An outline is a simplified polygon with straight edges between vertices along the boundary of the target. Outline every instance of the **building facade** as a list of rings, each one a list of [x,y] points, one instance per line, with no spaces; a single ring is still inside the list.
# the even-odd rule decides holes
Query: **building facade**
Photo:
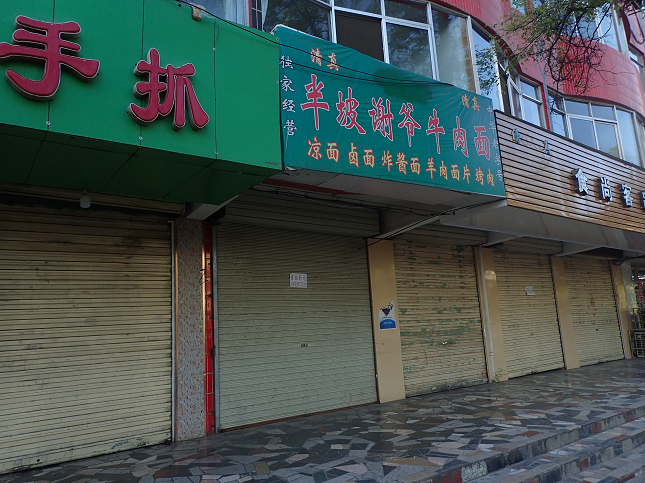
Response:
[[[0,58],[6,81],[0,81],[0,385],[1,473],[144,445],[182,440],[261,423],[376,402],[385,402],[468,385],[500,382],[532,373],[579,367],[643,354],[632,350],[635,316],[643,297],[640,266],[645,260],[645,145],[641,17],[613,13],[604,21],[607,66],[619,66],[580,97],[556,91],[535,65],[514,71],[487,90],[476,60],[511,6],[500,0],[432,2],[405,0],[214,0],[208,1],[130,0],[84,9],[73,0],[23,2],[6,7],[0,17]]]

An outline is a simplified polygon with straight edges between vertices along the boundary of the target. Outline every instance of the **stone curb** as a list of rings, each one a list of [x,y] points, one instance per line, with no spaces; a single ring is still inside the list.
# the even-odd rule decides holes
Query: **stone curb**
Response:
[[[566,445],[645,416],[645,405],[634,408],[626,409],[610,416],[583,424],[573,429],[555,433],[545,433],[529,438],[524,443],[509,443],[506,451],[487,452],[473,457],[471,462],[458,463],[443,471],[439,470],[434,476],[419,483],[464,483],[484,476],[509,466],[543,454]]]
[[[520,472],[511,473],[507,471],[513,467],[507,467],[502,474],[494,473],[472,481],[478,483],[549,483],[576,475],[592,466],[607,462],[645,443],[645,424],[631,435],[616,439],[609,437],[603,440],[595,441],[589,441],[593,437],[586,440],[590,443],[589,447],[571,454],[556,456],[550,461],[539,461],[545,456],[540,456],[524,461]],[[535,469],[530,469],[533,461],[543,463],[535,465]],[[566,444],[562,449],[568,448]]]

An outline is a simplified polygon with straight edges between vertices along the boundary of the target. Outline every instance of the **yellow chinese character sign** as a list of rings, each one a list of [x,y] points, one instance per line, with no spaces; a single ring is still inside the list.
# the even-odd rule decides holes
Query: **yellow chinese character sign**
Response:
[[[490,99],[389,65],[340,45],[331,43],[281,26],[276,28],[275,34],[280,40],[281,58],[290,58],[290,63],[281,62],[279,84],[281,92],[282,134],[285,166],[369,177],[499,196],[505,195],[494,114]]]

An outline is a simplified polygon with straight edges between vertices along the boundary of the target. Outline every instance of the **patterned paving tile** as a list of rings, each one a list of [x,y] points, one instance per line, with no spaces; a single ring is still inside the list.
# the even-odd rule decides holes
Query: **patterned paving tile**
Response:
[[[601,422],[629,410],[645,410],[645,360],[635,359],[628,361],[619,361],[568,371],[562,370],[522,377],[500,384],[489,384],[415,397],[392,403],[372,405],[234,431],[174,444],[154,446],[0,476],[0,483],[58,483],[98,483],[102,482],[127,483],[251,483],[256,480],[266,483],[373,483],[414,483],[430,480],[436,472],[469,465],[468,470],[477,473],[477,462],[545,438],[565,437],[572,429],[593,434],[606,429]]]

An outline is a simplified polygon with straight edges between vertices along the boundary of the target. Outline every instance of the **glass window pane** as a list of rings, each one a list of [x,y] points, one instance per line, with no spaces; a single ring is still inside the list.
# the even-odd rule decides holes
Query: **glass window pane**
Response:
[[[559,111],[564,112],[564,100],[561,96],[555,95],[551,92],[549,92],[548,95],[548,106],[551,110],[555,109]]]
[[[581,18],[578,22],[578,33],[580,37],[589,39],[598,40],[598,30],[595,18]]]
[[[385,14],[388,16],[423,23],[428,23],[427,10],[427,3],[422,3],[404,0],[385,0]]]
[[[610,106],[604,106],[593,104],[591,104],[593,117],[598,118],[605,119],[614,120],[614,109]]]
[[[342,45],[352,48],[362,53],[382,61],[384,60],[381,30],[381,20],[365,16],[355,15],[337,11],[335,16],[336,26],[337,42]]]
[[[511,3],[512,7],[519,11],[519,12],[524,14],[526,11],[526,4],[525,0],[512,0]]]
[[[633,121],[633,115],[627,111],[617,110],[618,126],[622,147],[623,159],[631,163],[639,165],[641,164]]]
[[[601,18],[599,30],[599,36],[601,37],[605,44],[619,51],[619,47],[613,20],[612,15],[612,10],[610,6],[606,6],[599,11],[599,15]]]
[[[618,157],[620,157],[618,142],[616,131],[616,125],[607,123],[597,122],[595,123],[598,142],[598,149],[608,154]]]
[[[381,5],[380,0],[335,0],[335,6],[353,9],[371,13],[380,14],[381,12]]]
[[[189,0],[189,3],[196,6],[217,17],[229,20],[235,21],[237,16],[237,2],[234,0]]]
[[[569,114],[575,114],[580,115],[589,116],[589,111],[587,102],[581,102],[569,100],[565,100],[566,112]]]
[[[433,77],[432,68],[431,54],[429,42],[429,35],[427,30],[387,23],[387,30],[389,54],[389,59],[391,64],[406,70],[420,74],[431,78]]]
[[[566,136],[566,128],[565,119],[564,115],[556,112],[551,112],[551,126],[553,132],[562,136]]]
[[[595,136],[593,128],[593,123],[589,120],[570,118],[571,131],[571,135],[574,140],[593,148],[596,148]]]
[[[498,85],[499,81],[497,67],[497,60],[494,54],[494,47],[489,40],[483,37],[477,30],[473,29],[472,32],[475,54],[475,58],[481,95],[485,96],[491,99],[493,104],[493,109],[500,109],[498,95]]]
[[[534,86],[523,81],[520,81],[522,94],[525,95],[529,96],[537,100],[541,99],[540,98],[537,91],[538,91],[537,87]]]
[[[283,24],[306,33],[326,40],[330,40],[329,34],[330,30],[329,25],[330,21],[329,8],[308,1],[292,0],[268,0],[265,17],[263,20],[263,30],[269,32],[278,24]]]
[[[511,82],[509,82],[508,87],[510,91],[511,111],[512,115],[522,118],[521,96],[520,96],[519,92]]]
[[[473,92],[475,91],[474,77],[467,23],[465,18],[453,15],[448,13],[432,9],[435,44],[439,74],[439,80]]]
[[[542,118],[540,113],[541,105],[530,100],[526,98],[523,98],[523,105],[522,103],[523,111],[523,119],[528,122],[537,126],[542,126]]]

